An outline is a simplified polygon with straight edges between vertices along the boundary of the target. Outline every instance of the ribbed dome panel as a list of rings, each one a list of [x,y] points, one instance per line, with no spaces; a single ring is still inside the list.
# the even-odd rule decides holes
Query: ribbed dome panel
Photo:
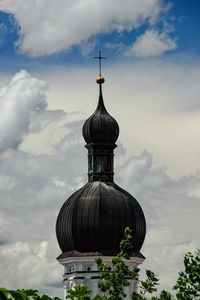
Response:
[[[117,122],[116,121],[107,111],[104,104],[101,90],[101,86],[100,88],[100,92],[98,105],[96,110],[93,115],[86,120],[83,126],[83,131],[82,129],[83,136],[87,144],[93,143],[98,144],[115,144],[116,141],[119,135],[119,127]]]
[[[83,136],[87,144],[93,143],[104,144],[108,143],[109,144],[115,143],[118,137],[119,133],[119,128],[117,123],[114,118],[109,115],[105,113],[100,113],[102,114],[98,114],[94,115],[87,120],[86,121],[83,126]]]
[[[57,219],[56,228],[57,239],[64,256],[110,255],[113,256],[119,252],[119,246],[122,239],[125,227],[131,227],[133,235],[133,243],[134,247],[133,256],[143,257],[139,252],[143,244],[146,232],[146,226],[144,214],[137,200],[127,192],[115,184],[113,180],[114,172],[114,151],[119,133],[119,127],[117,122],[107,111],[104,104],[102,93],[102,83],[105,81],[101,78],[97,81],[99,84],[99,99],[97,107],[93,115],[85,121],[82,129],[84,138],[87,144],[88,154],[88,178],[89,182],[67,199],[60,211]]]
[[[140,251],[144,240],[146,230],[145,219],[141,208],[138,202],[128,193],[113,183],[111,186],[103,182],[97,181],[87,183],[84,187],[73,194],[64,204],[59,213],[56,226],[57,238],[62,251],[94,252],[109,253],[114,255],[119,249],[119,245],[122,238],[125,227],[128,226],[132,229],[134,240],[134,250],[136,253]]]

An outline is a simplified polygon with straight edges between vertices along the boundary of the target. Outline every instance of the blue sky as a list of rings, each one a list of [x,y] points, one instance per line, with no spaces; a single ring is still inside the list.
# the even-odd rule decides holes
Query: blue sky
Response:
[[[150,29],[158,30],[159,32],[166,31],[166,25],[167,27],[169,37],[176,41],[176,47],[170,51],[163,51],[162,55],[166,58],[185,54],[199,56],[200,42],[198,28],[200,28],[200,4],[198,0],[186,1],[187,0],[165,1],[165,6],[169,7],[162,12],[161,11],[159,18],[153,25],[146,21],[142,22],[137,28],[129,29],[126,28],[121,32],[115,29],[105,34],[105,28],[102,29],[102,32],[93,33],[89,38],[96,43],[88,51],[84,52],[79,42],[69,47],[64,47],[52,54],[44,53],[35,57],[30,53],[23,52],[16,44],[19,39],[20,22],[15,15],[8,12],[0,11],[1,31],[0,55],[1,65],[6,72],[6,69],[28,68],[28,69],[34,66],[47,65],[90,64],[91,62],[90,58],[97,53],[99,49],[103,49],[103,52],[109,57],[112,62],[123,60],[138,59],[138,57],[132,57],[124,55],[124,48],[131,46],[135,40],[147,30]],[[84,47],[87,47],[88,42],[87,38]],[[8,9],[12,11],[12,7]],[[108,46],[109,43],[111,47]]]
[[[83,121],[94,112],[98,96],[98,88],[95,82],[95,78],[98,72],[98,62],[93,59],[100,49],[108,59],[103,64],[103,74],[106,79],[103,90],[105,104],[109,112],[119,123],[120,133],[115,154],[115,182],[134,196],[142,206],[147,220],[147,234],[142,252],[146,258],[142,268],[153,270],[160,276],[161,288],[171,289],[182,266],[182,258],[185,252],[199,248],[200,172],[199,154],[200,150],[200,40],[199,36],[200,20],[200,0],[163,1],[159,0],[104,0],[98,1],[84,0],[0,0],[1,31],[0,36],[0,227],[0,281],[2,285],[12,288],[35,288],[46,293],[62,296],[62,268],[55,259],[61,253],[56,240],[55,229],[56,216],[65,199],[87,182],[87,155],[81,133]]]

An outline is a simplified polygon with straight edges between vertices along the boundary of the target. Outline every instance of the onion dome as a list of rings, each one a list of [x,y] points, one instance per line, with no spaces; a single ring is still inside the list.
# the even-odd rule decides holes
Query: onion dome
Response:
[[[116,141],[118,137],[119,133],[119,128],[118,124],[114,118],[108,113],[105,107],[102,94],[102,86],[101,86],[104,81],[104,77],[98,77],[97,79],[97,83],[99,83],[99,99],[97,107],[93,115],[86,120],[83,126],[83,136],[87,144],[93,143],[104,144],[114,144]]]
[[[145,222],[144,215],[140,206],[136,199],[127,192],[115,184],[111,185],[105,182],[97,181],[87,183],[84,187],[83,187],[74,193],[64,204],[59,214],[56,227],[58,243],[63,253],[68,256],[107,255],[116,255],[119,251],[119,245],[121,240],[122,240],[125,227],[129,226],[131,228],[134,235],[134,251],[133,256],[143,257],[139,252],[143,243],[145,235]]]
[[[88,183],[69,197],[63,205],[58,215],[56,226],[57,239],[62,252],[61,257],[104,255],[108,255],[112,256],[117,254],[119,250],[119,245],[124,233],[124,229],[128,226],[133,231],[134,247],[133,256],[143,257],[140,251],[145,237],[146,229],[145,217],[139,204],[135,198],[114,183],[114,155],[115,143],[118,137],[119,131],[119,127],[114,118],[110,116],[106,109],[103,101],[102,90],[103,77],[98,77],[97,82],[99,85],[99,100],[96,111],[83,125],[83,134],[88,152]]]

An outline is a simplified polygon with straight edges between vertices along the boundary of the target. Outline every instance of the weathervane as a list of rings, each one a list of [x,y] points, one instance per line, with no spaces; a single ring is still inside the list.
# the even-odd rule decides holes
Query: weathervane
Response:
[[[101,77],[101,63],[102,59],[108,59],[106,57],[102,57],[101,54],[101,50],[99,50],[99,56],[96,56],[93,58],[98,59],[99,59],[99,77]]]

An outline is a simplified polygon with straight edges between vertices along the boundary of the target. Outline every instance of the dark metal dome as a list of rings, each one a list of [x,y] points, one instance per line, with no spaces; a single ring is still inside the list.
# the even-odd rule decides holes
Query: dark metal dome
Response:
[[[63,205],[58,216],[56,227],[57,239],[62,252],[69,252],[71,257],[75,250],[79,255],[89,253],[95,255],[116,255],[119,250],[119,245],[122,238],[125,227],[128,226],[132,229],[134,237],[134,251],[133,256],[142,256],[139,252],[142,246],[145,236],[146,228],[144,214],[139,204],[135,198],[115,184],[110,184],[100,181],[88,182],[83,188],[82,188],[74,193]]]
[[[104,105],[101,86],[104,81],[100,76],[97,81],[100,87],[99,100],[97,108],[93,115],[87,120],[83,126],[83,135],[87,144],[88,154],[88,176],[89,182],[83,187],[74,193],[63,205],[58,215],[56,227],[57,239],[64,256],[110,255],[112,256],[117,254],[119,250],[119,245],[122,238],[125,227],[129,227],[132,229],[134,241],[134,251],[133,256],[143,256],[139,253],[145,237],[146,229],[145,217],[139,204],[133,196],[115,184],[113,180],[114,172],[113,163],[115,144],[119,134],[119,127],[115,119],[108,114]]]
[[[93,143],[104,144],[111,144],[115,143],[118,137],[119,133],[119,128],[118,124],[115,119],[111,116],[109,114],[106,109],[104,104],[102,94],[101,85],[100,83],[99,89],[100,87],[99,100],[96,110],[92,116],[86,120],[83,126],[83,136],[87,144]]]

